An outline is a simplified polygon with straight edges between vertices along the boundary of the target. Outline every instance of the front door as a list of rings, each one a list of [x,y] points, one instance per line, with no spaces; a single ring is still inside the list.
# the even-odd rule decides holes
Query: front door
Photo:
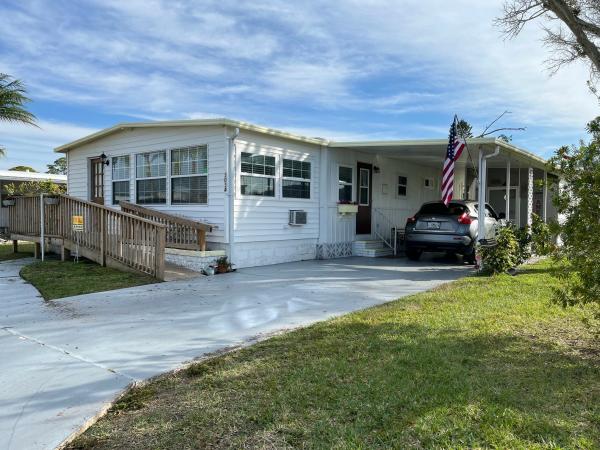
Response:
[[[104,165],[101,158],[95,158],[90,161],[90,191],[91,201],[100,204],[104,204]]]
[[[371,234],[371,214],[372,192],[372,165],[359,162],[357,164],[357,173],[358,177],[357,190],[358,212],[356,218],[356,234]]]

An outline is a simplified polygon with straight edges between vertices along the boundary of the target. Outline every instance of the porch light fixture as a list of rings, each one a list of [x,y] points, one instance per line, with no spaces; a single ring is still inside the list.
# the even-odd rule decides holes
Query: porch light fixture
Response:
[[[380,172],[380,167],[376,166],[373,167],[374,173],[379,174]]]
[[[100,156],[102,163],[103,164],[107,166],[109,166],[110,162],[108,158],[105,154],[106,153],[102,153]]]

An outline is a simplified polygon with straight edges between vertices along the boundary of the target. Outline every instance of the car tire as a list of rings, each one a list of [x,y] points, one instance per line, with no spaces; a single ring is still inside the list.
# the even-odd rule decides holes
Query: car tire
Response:
[[[420,258],[422,254],[422,251],[417,249],[407,249],[406,251],[406,255],[410,261],[418,261]]]
[[[467,254],[464,254],[463,257],[463,261],[467,263],[468,264],[476,264],[476,252],[474,248]]]

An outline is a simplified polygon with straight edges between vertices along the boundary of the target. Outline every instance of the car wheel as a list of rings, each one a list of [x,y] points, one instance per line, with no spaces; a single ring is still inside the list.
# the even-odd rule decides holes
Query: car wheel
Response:
[[[476,252],[474,248],[469,252],[471,253],[465,254],[463,256],[463,261],[467,263],[468,264],[475,264],[476,262]]]
[[[418,261],[420,258],[422,254],[422,252],[421,250],[413,249],[407,249],[406,254],[409,260],[416,261]]]

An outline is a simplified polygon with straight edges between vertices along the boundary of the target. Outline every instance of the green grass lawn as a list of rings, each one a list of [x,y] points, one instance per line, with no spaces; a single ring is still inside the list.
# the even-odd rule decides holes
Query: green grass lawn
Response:
[[[43,262],[39,261],[21,268],[20,276],[35,286],[46,300],[56,299],[75,295],[112,290],[158,282],[157,280],[149,276],[121,271],[107,267],[103,267],[82,258],[79,262],[69,261],[62,262],[55,259],[48,259]]]
[[[550,303],[551,289],[557,283],[547,262],[531,267],[517,276],[469,277],[427,292],[278,336],[249,347],[196,364],[183,371],[167,374],[140,388],[131,390],[100,420],[69,446],[73,449],[306,448],[368,449],[375,448],[600,448],[600,359],[597,342],[581,320],[585,313],[578,309],[564,310]]]
[[[5,261],[18,259],[28,257],[33,257],[34,253],[34,243],[25,243],[19,242],[18,248],[20,252],[16,253],[13,253],[13,246],[11,241],[9,244],[0,244],[0,261]]]

